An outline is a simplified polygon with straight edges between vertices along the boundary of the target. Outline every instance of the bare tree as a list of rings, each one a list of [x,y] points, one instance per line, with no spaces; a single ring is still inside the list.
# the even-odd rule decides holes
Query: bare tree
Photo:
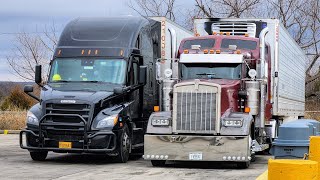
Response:
[[[175,8],[175,4],[176,0],[131,0],[128,2],[128,6],[143,16],[164,16],[170,19],[170,20],[175,21],[176,19],[174,10]]]
[[[306,74],[309,75],[311,70],[315,65],[320,58],[320,11],[320,7],[319,0],[268,0],[268,17],[274,17],[279,19],[282,23],[288,30],[295,40],[306,52],[309,57],[310,61],[306,70]]]
[[[43,65],[47,67],[48,62],[51,57],[50,57],[53,53],[55,47],[57,43],[57,39],[56,32],[54,26],[49,29],[45,28],[45,31],[43,32],[30,33],[24,32],[19,33],[15,36],[14,47],[11,54],[7,56],[7,63],[9,64],[11,72],[18,77],[24,80],[34,80],[35,64]],[[46,72],[46,68],[44,68],[44,72]],[[47,73],[42,73],[45,75]]]
[[[252,11],[260,2],[260,0],[195,0],[195,5],[197,9],[199,15],[203,17],[234,17],[238,18],[246,16],[247,17],[252,15]]]

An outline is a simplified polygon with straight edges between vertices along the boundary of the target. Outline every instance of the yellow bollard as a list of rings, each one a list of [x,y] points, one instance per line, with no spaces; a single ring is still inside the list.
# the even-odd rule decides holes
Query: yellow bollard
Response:
[[[320,137],[318,136],[310,136],[310,140],[309,153],[309,160],[315,161],[319,163],[320,163]],[[320,178],[320,166],[318,172],[319,180]]]
[[[269,159],[268,164],[268,179],[271,180],[277,180],[281,179],[288,180],[317,180],[318,178],[318,162],[309,160],[299,160],[279,159],[275,160],[271,159]]]
[[[8,134],[8,130],[4,130],[4,134]]]

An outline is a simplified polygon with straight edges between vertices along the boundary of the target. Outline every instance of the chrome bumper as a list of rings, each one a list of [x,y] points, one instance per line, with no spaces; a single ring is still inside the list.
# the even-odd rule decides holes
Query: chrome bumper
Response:
[[[204,136],[170,135],[145,135],[144,138],[144,156],[143,156],[145,160],[166,160],[189,161],[194,159],[190,157],[193,154],[201,154],[202,158],[197,160],[204,161],[233,161],[244,162],[250,160],[249,137],[247,136]]]

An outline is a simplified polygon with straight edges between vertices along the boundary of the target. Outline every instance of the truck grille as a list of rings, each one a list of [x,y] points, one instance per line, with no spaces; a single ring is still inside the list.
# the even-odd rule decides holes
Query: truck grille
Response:
[[[176,98],[177,96],[176,107],[176,128],[177,132],[188,133],[192,132],[197,133],[212,133],[215,131],[216,113],[216,93],[213,93],[209,91],[196,91],[178,92]]]
[[[90,105],[86,104],[61,104],[47,103],[46,106],[46,114],[65,114],[66,116],[51,116],[47,117],[46,122],[63,123],[83,123],[79,117],[73,116],[68,116],[68,115],[72,114],[74,115],[76,114],[81,116],[86,121],[88,121],[90,116]]]

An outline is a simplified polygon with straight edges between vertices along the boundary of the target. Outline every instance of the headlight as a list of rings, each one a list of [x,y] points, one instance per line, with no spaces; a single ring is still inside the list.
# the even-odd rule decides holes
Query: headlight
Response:
[[[28,111],[27,114],[27,124],[39,125],[39,121],[37,117],[30,111]]]
[[[102,119],[97,123],[95,128],[98,129],[106,128],[110,127],[114,127],[118,121],[118,116],[117,114],[115,115],[108,116]]]
[[[151,122],[152,125],[155,126],[169,126],[170,122],[168,119],[153,119]]]
[[[229,127],[242,127],[243,123],[243,121],[241,118],[240,120],[238,119],[236,120],[226,119],[222,122],[224,122],[224,126]]]

